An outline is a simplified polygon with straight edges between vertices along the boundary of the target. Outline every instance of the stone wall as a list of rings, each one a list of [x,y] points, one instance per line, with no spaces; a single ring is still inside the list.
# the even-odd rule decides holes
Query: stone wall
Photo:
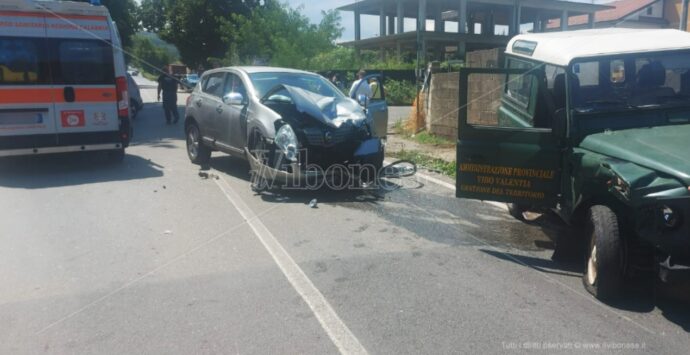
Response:
[[[433,73],[429,92],[426,125],[427,131],[433,134],[447,138],[453,141],[457,140],[459,99],[459,73]],[[469,95],[468,100],[473,102],[468,109],[469,117],[477,123],[489,124],[496,121],[496,102],[500,102],[501,90],[496,90],[502,86],[503,77],[498,76],[484,76],[470,77]],[[468,53],[466,59],[467,67],[499,67],[503,65],[504,59],[502,48],[488,50],[476,51]]]
[[[427,131],[433,134],[447,138],[455,141],[457,138],[458,102],[459,96],[458,91],[459,73],[437,73],[432,76],[429,94],[427,119],[426,124]]]

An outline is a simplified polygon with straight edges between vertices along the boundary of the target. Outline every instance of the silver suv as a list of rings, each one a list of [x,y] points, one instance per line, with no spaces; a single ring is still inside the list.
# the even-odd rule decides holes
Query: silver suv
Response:
[[[255,177],[281,185],[302,182],[308,177],[324,178],[331,166],[369,165],[376,169],[381,169],[384,153],[384,143],[388,117],[383,85],[371,85],[379,91],[370,98],[362,97],[358,101],[348,97],[322,76],[312,73],[288,69],[265,67],[228,67],[205,72],[186,103],[185,126],[188,156],[194,164],[204,164],[209,161],[212,151],[220,151],[234,156],[248,159]],[[381,77],[373,76],[366,79],[380,84]]]

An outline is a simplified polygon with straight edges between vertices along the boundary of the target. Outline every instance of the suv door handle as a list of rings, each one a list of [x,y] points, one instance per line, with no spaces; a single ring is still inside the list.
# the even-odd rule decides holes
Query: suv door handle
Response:
[[[197,99],[196,102],[195,102],[198,107],[201,107],[202,105],[202,99]]]
[[[223,112],[223,110],[222,105],[218,105],[216,109],[216,110],[219,114]]]

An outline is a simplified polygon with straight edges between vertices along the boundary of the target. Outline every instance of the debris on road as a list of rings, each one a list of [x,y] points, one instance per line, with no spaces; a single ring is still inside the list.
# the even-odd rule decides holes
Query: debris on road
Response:
[[[318,203],[317,199],[312,199],[309,203],[309,207],[312,208],[318,208]]]

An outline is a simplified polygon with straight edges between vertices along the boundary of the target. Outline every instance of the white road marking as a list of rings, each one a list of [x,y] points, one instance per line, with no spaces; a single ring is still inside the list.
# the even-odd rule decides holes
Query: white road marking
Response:
[[[254,213],[250,208],[220,175],[215,182],[230,202],[246,221],[290,283],[310,308],[334,344],[342,354],[367,354],[366,350],[340,318],[326,299],[287,252],[271,232]]]

